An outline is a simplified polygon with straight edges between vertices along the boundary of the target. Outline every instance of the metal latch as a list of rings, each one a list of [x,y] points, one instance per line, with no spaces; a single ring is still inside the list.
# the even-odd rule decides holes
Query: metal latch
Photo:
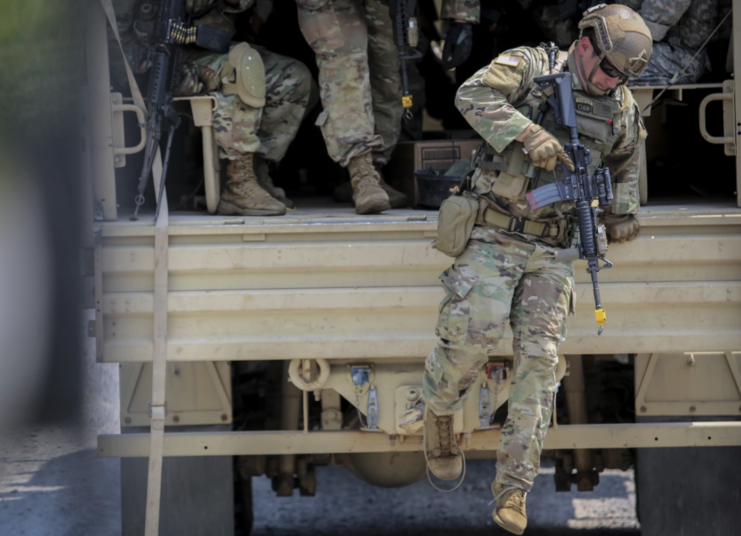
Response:
[[[351,367],[351,380],[355,387],[356,408],[358,408],[359,417],[361,417],[359,408],[360,404],[360,395],[364,386],[370,382],[371,367],[367,366]],[[366,419],[367,423],[366,428],[370,430],[378,430],[378,397],[375,385],[369,385]],[[362,417],[360,420],[362,426]]]
[[[378,404],[377,391],[375,386],[371,384],[369,391],[368,398],[367,415],[367,419],[368,429],[372,430],[376,430],[378,427]]]
[[[480,427],[483,429],[489,427],[491,419],[491,408],[488,387],[486,382],[483,382],[480,389],[479,406],[479,411]]]
[[[370,382],[370,367],[366,366],[360,366],[356,367],[351,367],[351,377],[352,381],[358,388],[362,388],[364,384]]]

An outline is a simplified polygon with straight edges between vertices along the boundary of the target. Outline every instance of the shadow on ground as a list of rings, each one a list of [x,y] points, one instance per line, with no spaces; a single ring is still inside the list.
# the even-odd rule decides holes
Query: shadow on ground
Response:
[[[120,493],[118,486],[119,460],[97,459],[95,449],[88,449],[44,460],[17,456],[11,461],[0,458],[0,463],[6,464],[0,488],[0,533],[15,536],[66,536],[87,535],[104,536],[121,534]]]

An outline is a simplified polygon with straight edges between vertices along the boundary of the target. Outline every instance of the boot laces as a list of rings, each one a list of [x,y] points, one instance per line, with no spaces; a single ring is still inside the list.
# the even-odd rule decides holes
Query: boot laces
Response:
[[[443,456],[458,455],[458,447],[452,427],[452,418],[448,416],[444,416],[440,417],[436,416],[436,427],[437,431],[436,438],[436,450],[440,452],[439,456]]]
[[[497,502],[498,508],[511,508],[524,515],[525,509],[525,500],[526,492],[523,490],[514,486],[508,486],[500,491],[491,502]],[[502,502],[499,498],[503,498]]]

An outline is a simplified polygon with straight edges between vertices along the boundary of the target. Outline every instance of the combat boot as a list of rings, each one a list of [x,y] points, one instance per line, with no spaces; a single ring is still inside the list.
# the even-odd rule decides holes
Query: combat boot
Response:
[[[392,209],[408,207],[410,204],[407,196],[401,192],[397,191],[386,182],[380,169],[380,165],[374,164],[380,179],[379,184],[389,197],[389,204]],[[352,202],[352,187],[350,182],[345,182],[336,187],[333,194],[335,202]]]
[[[380,178],[373,165],[370,153],[354,157],[348,163],[348,170],[350,175],[353,192],[353,200],[355,203],[356,213],[361,214],[377,214],[390,209],[389,198],[385,191],[379,186]]]
[[[282,188],[274,186],[272,178],[270,175],[268,164],[266,160],[258,155],[254,155],[254,171],[259,185],[273,197],[285,205],[289,209],[295,209],[295,203],[291,200],[287,198],[285,192]]]
[[[526,492],[522,489],[495,481],[492,484],[492,492],[497,505],[492,515],[494,521],[502,528],[514,534],[522,535],[527,525],[526,504]]]
[[[225,170],[225,184],[223,185],[219,203],[217,207],[217,213],[223,215],[266,216],[283,215],[286,211],[285,205],[272,197],[259,185],[253,169],[253,153],[247,153],[238,159],[229,161]]]
[[[454,433],[454,415],[438,416],[428,406],[425,411],[424,428],[425,456],[429,470],[438,478],[442,480],[453,480],[459,477],[463,468],[463,461],[461,452]]]
[[[407,196],[403,193],[396,190],[386,182],[379,168],[376,168],[380,178],[379,183],[381,187],[386,193],[388,195],[391,208],[401,208],[408,207],[410,204]]]

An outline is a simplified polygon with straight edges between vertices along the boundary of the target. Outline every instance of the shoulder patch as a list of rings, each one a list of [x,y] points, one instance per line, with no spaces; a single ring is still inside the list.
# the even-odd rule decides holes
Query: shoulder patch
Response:
[[[495,59],[494,63],[496,64],[503,65],[515,68],[518,67],[522,60],[522,58],[517,56],[511,55],[500,55]]]

